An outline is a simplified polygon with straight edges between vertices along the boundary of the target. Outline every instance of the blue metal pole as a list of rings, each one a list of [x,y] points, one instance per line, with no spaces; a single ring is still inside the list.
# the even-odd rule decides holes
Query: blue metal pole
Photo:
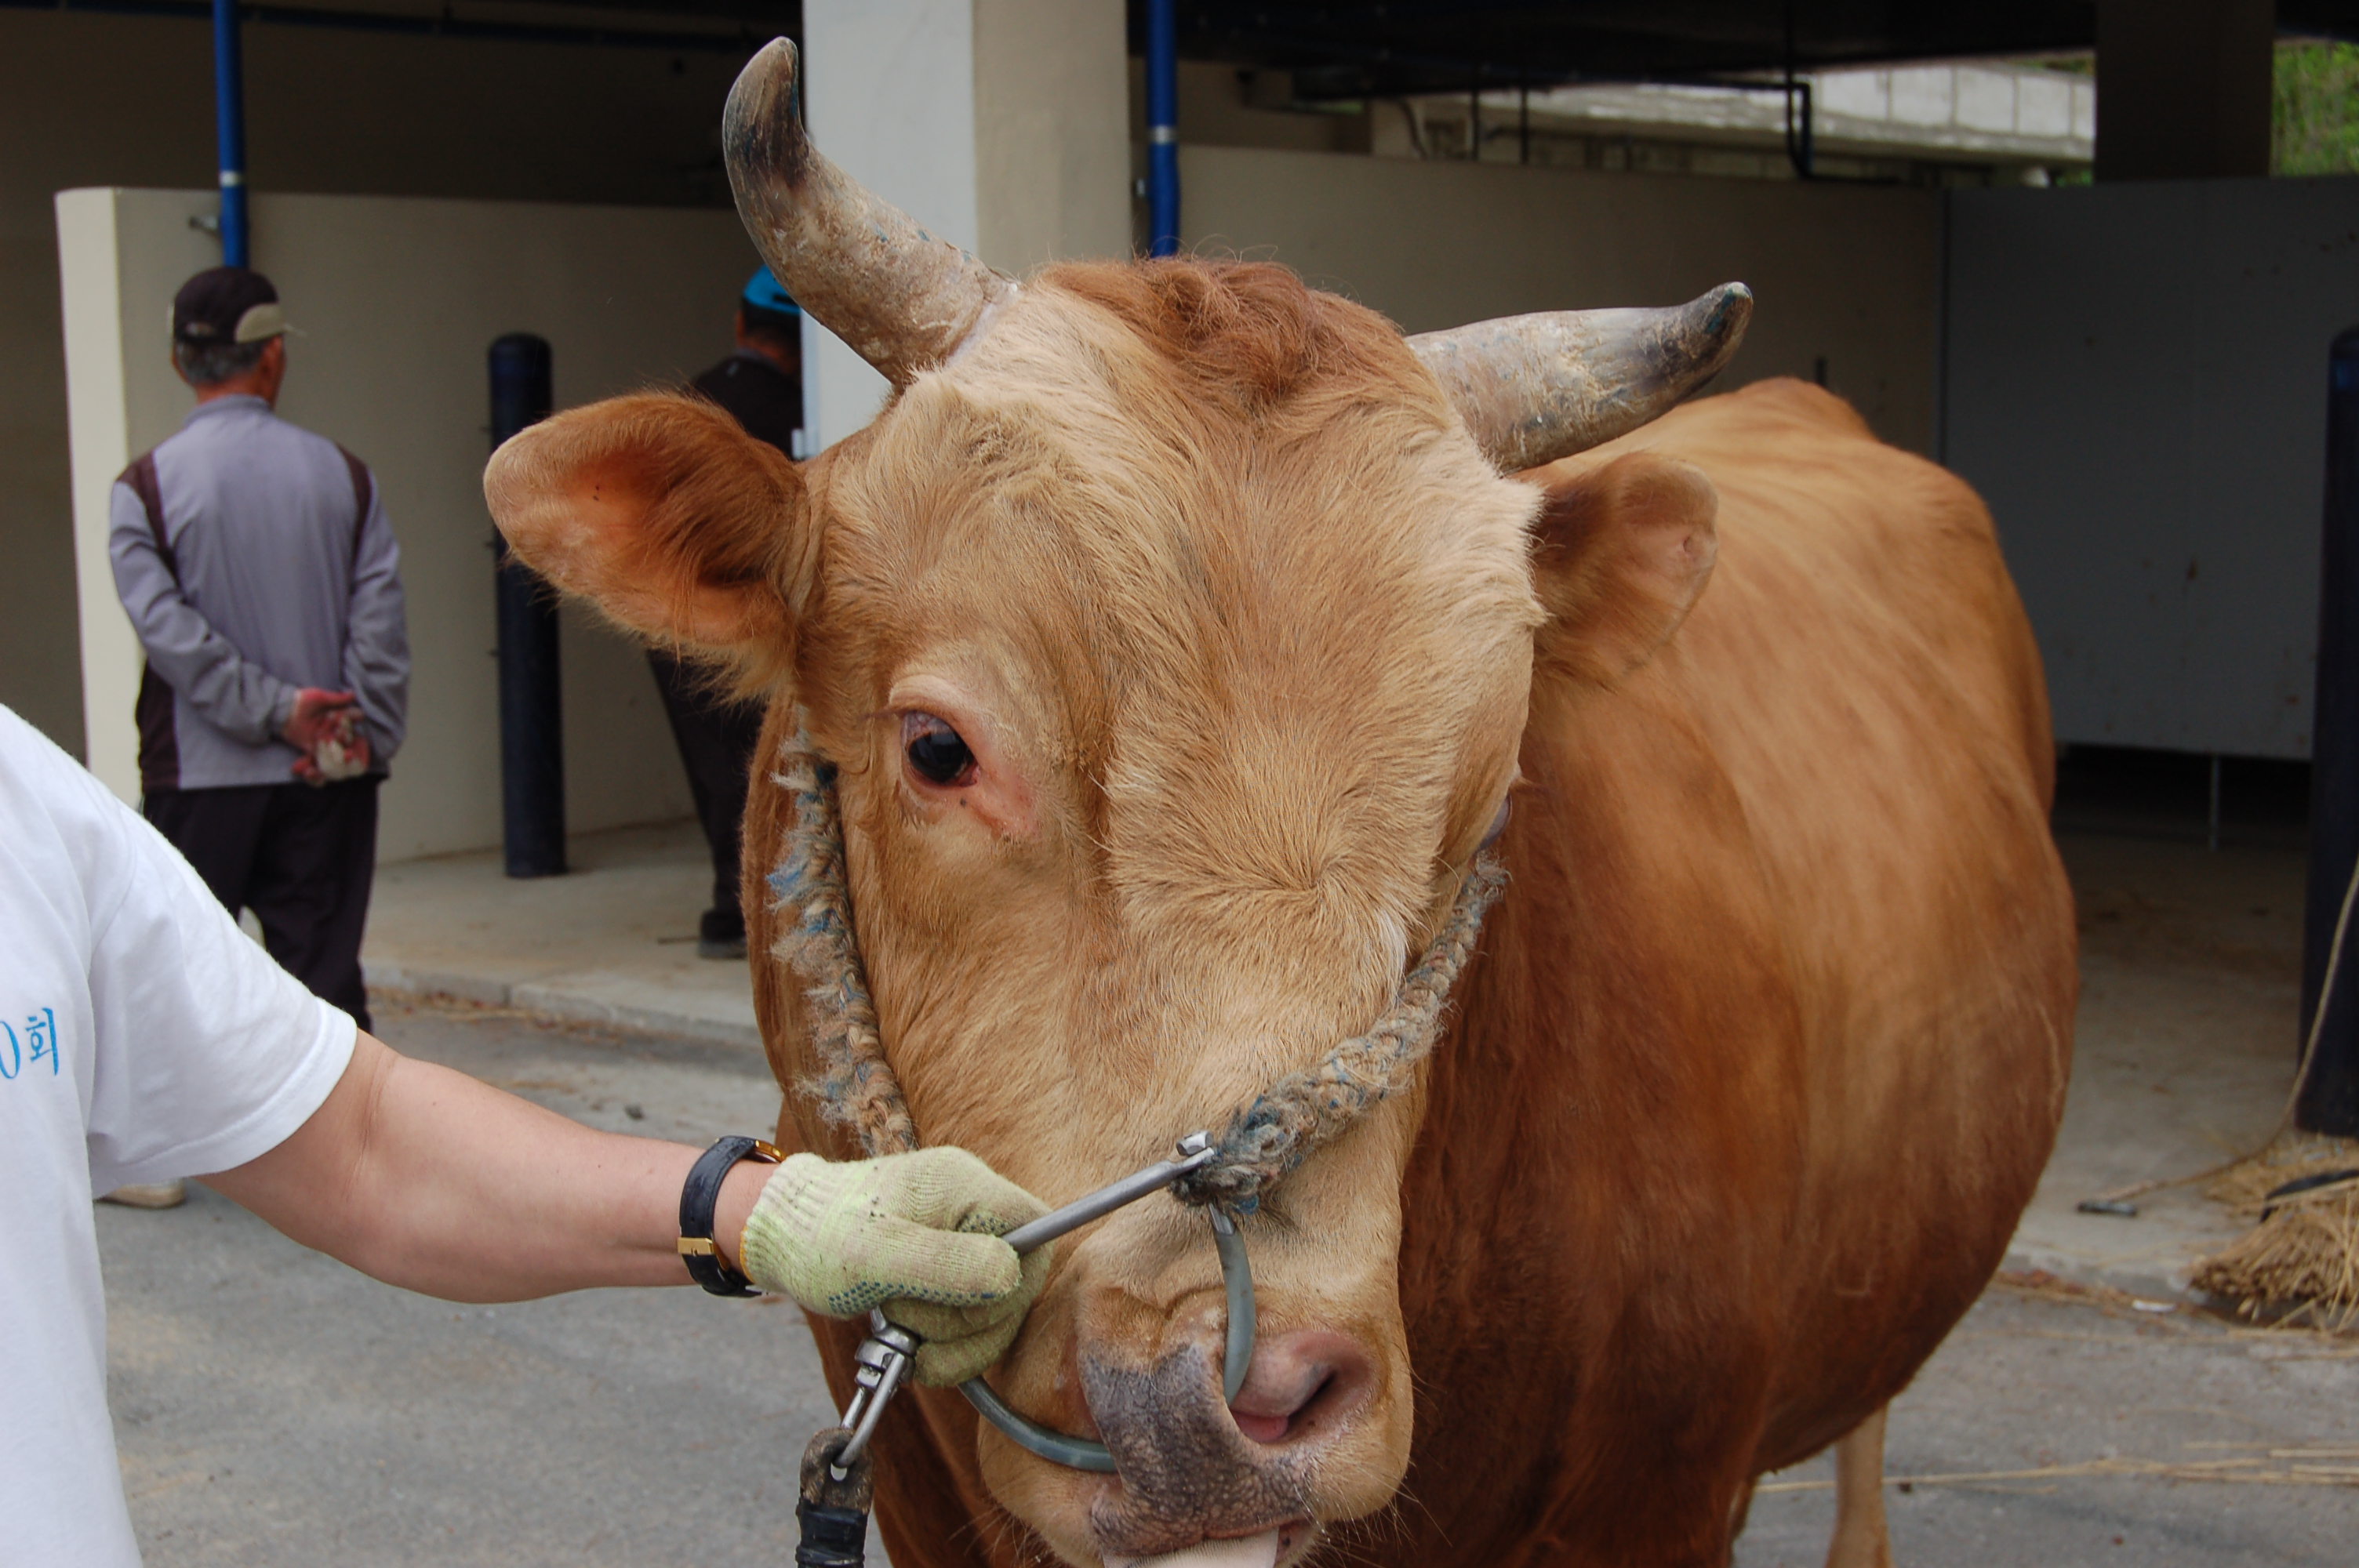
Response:
[[[1176,0],[1149,0],[1147,10],[1147,80],[1149,152],[1150,254],[1159,256],[1174,254],[1179,249],[1180,214],[1180,181],[1177,125],[1177,91]]]
[[[221,195],[220,231],[225,265],[242,267],[251,265],[246,201],[240,21],[236,0],[212,0],[219,179]]]

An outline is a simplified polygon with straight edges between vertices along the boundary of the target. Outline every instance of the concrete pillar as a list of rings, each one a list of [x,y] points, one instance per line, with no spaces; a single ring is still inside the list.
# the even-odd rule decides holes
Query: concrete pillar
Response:
[[[806,0],[806,117],[816,146],[855,178],[903,208],[932,232],[965,246],[994,265],[1018,276],[1052,259],[1125,255],[1131,243],[1128,70],[1122,0]],[[886,395],[886,383],[831,333],[806,319],[806,410],[816,449],[867,424]]]
[[[86,765],[127,804],[137,805],[141,795],[133,710],[146,655],[116,596],[108,549],[114,481],[135,458],[177,430],[192,401],[169,367],[168,304],[182,281],[201,269],[220,265],[220,247],[190,221],[217,211],[217,192],[128,192],[110,188],[60,191],[54,197],[62,306]],[[347,433],[355,443],[382,461],[375,447]]]
[[[2275,0],[2097,0],[2098,107],[2095,178],[2101,181],[2139,178],[2266,177],[2269,168]]]

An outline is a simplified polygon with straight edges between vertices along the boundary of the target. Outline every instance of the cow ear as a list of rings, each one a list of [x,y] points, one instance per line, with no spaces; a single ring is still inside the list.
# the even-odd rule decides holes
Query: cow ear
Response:
[[[1550,622],[1538,639],[1541,656],[1600,684],[1613,684],[1645,664],[1674,633],[1704,588],[1715,560],[1717,492],[1701,470],[1684,461],[1641,450],[1596,466],[1571,460],[1537,472],[1546,495],[1533,529],[1532,560],[1536,585]]]
[[[592,600],[612,619],[645,638],[723,657],[756,679],[775,674],[787,656],[797,606],[807,593],[816,552],[806,489],[796,465],[712,403],[685,395],[653,394],[619,397],[553,416],[512,438],[495,451],[484,476],[488,509],[516,555],[560,588]]]

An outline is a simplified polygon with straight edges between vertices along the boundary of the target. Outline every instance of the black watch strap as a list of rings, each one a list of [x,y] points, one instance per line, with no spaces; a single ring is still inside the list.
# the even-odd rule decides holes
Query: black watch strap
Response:
[[[758,1294],[745,1275],[722,1259],[713,1238],[715,1209],[724,1178],[736,1164],[748,1158],[773,1164],[782,1162],[785,1154],[771,1143],[755,1138],[733,1135],[717,1140],[694,1163],[684,1183],[680,1198],[678,1249],[691,1277],[708,1292],[726,1297],[747,1297]]]

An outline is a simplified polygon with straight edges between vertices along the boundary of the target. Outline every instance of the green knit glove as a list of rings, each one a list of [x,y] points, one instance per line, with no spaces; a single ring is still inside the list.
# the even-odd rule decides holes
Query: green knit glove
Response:
[[[887,1318],[923,1339],[912,1370],[920,1383],[941,1387],[979,1375],[1003,1356],[1047,1275],[1052,1248],[1043,1247],[1020,1259],[998,1236],[1046,1213],[1046,1206],[964,1150],[944,1147],[864,1161],[832,1162],[807,1152],[792,1155],[768,1178],[745,1227],[738,1265],[763,1290],[789,1295],[809,1311],[849,1318],[880,1306]]]

